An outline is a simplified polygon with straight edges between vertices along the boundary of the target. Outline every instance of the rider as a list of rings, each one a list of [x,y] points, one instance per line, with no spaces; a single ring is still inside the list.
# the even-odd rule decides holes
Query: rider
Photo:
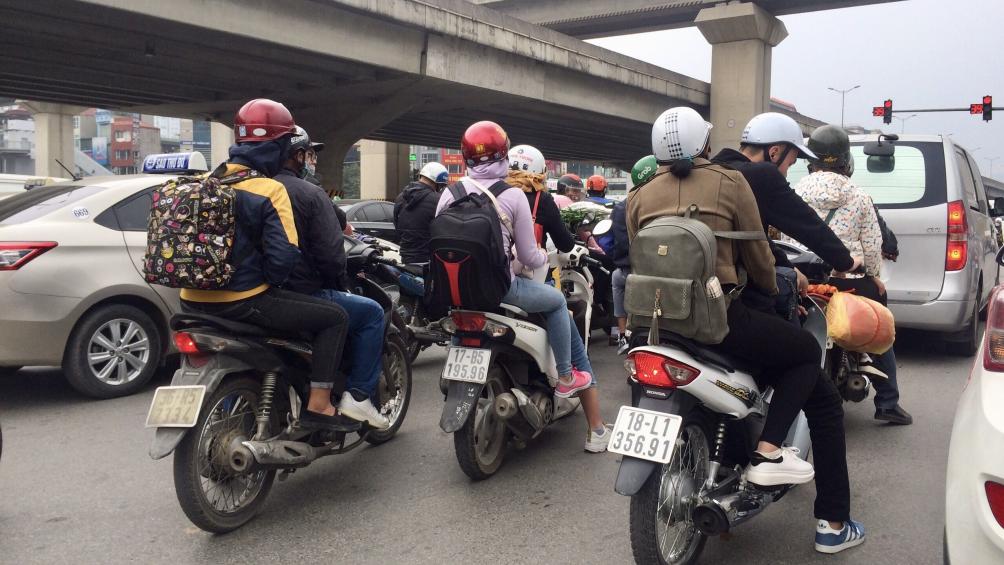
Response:
[[[396,199],[393,215],[395,228],[400,236],[400,255],[404,263],[425,263],[429,261],[429,241],[430,237],[429,226],[436,213],[436,206],[441,192],[448,182],[449,174],[445,166],[437,162],[429,162],[420,170],[418,180],[410,182]]]
[[[606,193],[608,188],[608,182],[602,175],[594,174],[587,179],[588,200],[601,204],[609,204],[614,202],[606,197]]]
[[[546,188],[546,162],[542,153],[534,147],[527,145],[519,145],[511,149],[508,154],[510,168],[506,181],[509,185],[519,188],[526,194],[534,223],[534,235],[539,247],[545,248],[548,235],[559,252],[570,252],[575,244],[574,237],[568,230],[561,218],[560,212],[551,195]]]
[[[833,384],[820,370],[821,349],[813,335],[776,316],[748,308],[742,300],[732,300],[727,312],[729,332],[721,344],[713,347],[762,370],[760,385],[773,387],[773,395],[756,450],[746,471],[747,481],[764,486],[805,483],[813,479],[814,468],[783,443],[800,410],[804,411],[809,423],[816,471],[817,491],[815,513],[817,520],[816,550],[833,553],[863,542],[864,528],[849,517],[850,496],[841,398]],[[763,231],[753,192],[739,172],[708,161],[710,126],[694,109],[679,107],[665,111],[653,125],[653,149],[660,166],[658,175],[628,196],[627,223],[631,239],[650,220],[665,216],[679,216],[696,203],[707,226],[716,231]],[[726,293],[740,289],[740,273],[744,269],[752,281],[771,294],[777,293],[773,259],[767,240],[718,240],[716,273]]]
[[[319,187],[302,178],[310,173],[309,160],[313,151],[311,141],[306,131],[297,125],[291,141],[289,153],[281,171],[273,177],[285,187],[292,205],[294,221],[300,238],[301,259],[283,288],[332,302],[344,309],[348,315],[348,332],[347,343],[352,359],[345,391],[341,395],[338,407],[341,414],[354,420],[366,422],[375,429],[387,429],[390,421],[371,403],[380,376],[384,333],[384,312],[382,307],[370,298],[345,292],[345,257],[341,225],[329,197]]]
[[[883,233],[872,199],[849,179],[852,169],[849,137],[843,129],[832,125],[825,125],[813,131],[807,145],[819,157],[809,163],[810,173],[795,186],[795,192],[815,210],[853,253],[864,258],[865,278],[834,277],[829,282],[841,290],[852,290],[860,295],[877,301],[885,305],[887,301],[886,289],[880,277],[883,253]],[[895,352],[891,349],[886,353],[873,356],[875,367],[888,377],[872,379],[876,390],[874,402],[876,407],[875,419],[902,425],[912,424],[912,416],[898,405],[899,393],[896,376]]]
[[[567,197],[571,203],[579,202],[584,199],[583,184],[580,177],[574,174],[565,174],[557,180],[557,190],[558,194]]]
[[[547,264],[547,253],[536,244],[530,206],[520,190],[509,188],[497,197],[499,212],[511,220],[513,234],[503,226],[504,249],[514,248],[517,261],[513,265],[511,287],[503,302],[516,306],[528,312],[543,314],[547,321],[547,335],[555,360],[559,378],[555,391],[556,395],[567,398],[579,393],[589,427],[585,450],[591,452],[604,452],[611,435],[610,426],[604,423],[600,414],[595,378],[581,338],[572,325],[564,295],[552,286],[516,276],[524,268],[535,269]],[[483,121],[474,124],[465,131],[461,141],[462,153],[468,168],[468,176],[460,181],[467,194],[479,193],[478,184],[488,187],[507,178],[509,167],[509,139],[504,130],[496,123]],[[451,191],[444,191],[437,206],[437,214],[446,209],[454,200]]]
[[[344,430],[346,422],[331,402],[332,393],[340,394],[345,382],[336,372],[344,344],[348,320],[345,310],[336,304],[278,288],[286,283],[299,260],[298,235],[288,194],[282,184],[269,178],[280,171],[288,153],[295,126],[292,115],[283,104],[267,99],[256,99],[248,102],[237,113],[234,126],[236,145],[230,147],[228,162],[221,166],[223,175],[246,175],[247,179],[233,185],[237,198],[235,203],[236,225],[232,256],[237,259],[229,287],[224,290],[180,290],[184,310],[199,312],[286,332],[308,331],[313,333],[312,346],[313,353],[309,401],[299,421],[304,428]]]

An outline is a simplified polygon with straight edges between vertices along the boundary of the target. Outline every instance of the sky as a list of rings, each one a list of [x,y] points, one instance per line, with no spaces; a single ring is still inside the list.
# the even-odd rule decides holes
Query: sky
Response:
[[[906,133],[952,134],[955,142],[974,152],[983,176],[990,176],[990,158],[1004,157],[1004,110],[996,112],[989,124],[966,112],[920,114],[901,123],[897,118],[888,127],[871,115],[873,106],[879,106],[887,97],[894,100],[894,109],[935,108],[968,108],[971,103],[980,103],[984,94],[995,96],[995,107],[1004,105],[1004,0],[909,0],[876,5],[780,17],[790,35],[773,50],[771,96],[793,103],[800,113],[831,123],[840,123],[841,95],[826,88],[846,89],[862,85],[846,95],[845,123],[898,133],[905,127]],[[591,40],[598,45],[707,82],[711,78],[711,47],[695,27]],[[1004,180],[1004,158],[993,163],[993,177]]]

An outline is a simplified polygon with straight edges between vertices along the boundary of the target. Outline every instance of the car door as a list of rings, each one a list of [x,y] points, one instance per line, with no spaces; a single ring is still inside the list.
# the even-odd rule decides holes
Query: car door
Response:
[[[142,274],[144,260],[147,249],[147,234],[150,210],[152,202],[152,192],[157,187],[151,187],[124,199],[112,207],[119,230],[122,234],[131,260],[139,273]],[[162,298],[167,307],[173,314],[180,311],[179,290],[156,285],[150,285],[153,290]]]
[[[991,210],[992,206],[987,194],[983,179],[975,159],[972,155],[967,155],[974,178],[981,211],[981,221],[987,226],[982,232],[982,243],[984,247],[983,261],[985,281],[983,292],[985,299],[999,280],[999,270],[996,260],[996,254],[999,249],[997,232],[998,227],[994,221]]]
[[[956,148],[956,157],[959,170],[963,196],[966,207],[966,218],[969,225],[969,239],[968,246],[971,260],[983,275],[983,291],[980,297],[981,303],[996,283],[995,252],[993,244],[993,226],[990,217],[984,189],[978,168],[974,167],[968,154],[960,148]]]
[[[375,224],[374,228],[378,234],[377,237],[391,241],[397,242],[397,233],[393,223],[393,203],[385,201],[378,201],[372,203],[367,211],[370,218]]]

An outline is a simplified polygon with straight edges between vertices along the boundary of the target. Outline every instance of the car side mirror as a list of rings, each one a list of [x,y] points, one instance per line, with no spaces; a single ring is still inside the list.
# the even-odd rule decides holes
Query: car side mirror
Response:
[[[1002,247],[998,252],[996,256],[996,261],[998,265],[1004,266],[1004,247]]]
[[[592,232],[593,236],[599,236],[603,235],[607,233],[611,230],[612,226],[612,221],[609,219],[605,219],[600,221],[593,227]]]
[[[995,198],[993,201],[993,206],[989,209],[990,216],[996,218],[1000,217],[1004,217],[1004,198]]]

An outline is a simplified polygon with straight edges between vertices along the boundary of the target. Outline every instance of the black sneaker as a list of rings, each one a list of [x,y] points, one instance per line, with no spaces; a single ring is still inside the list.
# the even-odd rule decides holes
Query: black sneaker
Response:
[[[913,423],[913,419],[911,415],[898,405],[891,409],[884,409],[880,408],[876,409],[874,418],[877,420],[884,421],[897,425],[909,425]]]

